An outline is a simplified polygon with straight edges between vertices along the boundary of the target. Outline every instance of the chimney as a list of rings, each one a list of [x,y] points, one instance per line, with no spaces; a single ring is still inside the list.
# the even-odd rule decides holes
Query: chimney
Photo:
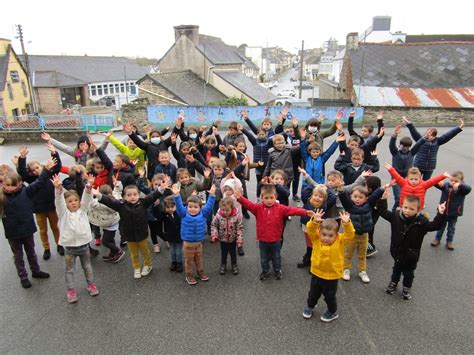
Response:
[[[174,26],[175,38],[175,42],[183,35],[184,35],[190,39],[194,44],[198,45],[199,39],[199,26],[197,25],[182,25],[178,26]]]
[[[1,38],[0,39],[0,55],[2,55],[2,56],[7,54],[8,46],[12,45],[11,44],[11,41],[9,39]]]
[[[358,47],[359,40],[357,32],[353,32],[346,35],[346,50],[356,50]]]

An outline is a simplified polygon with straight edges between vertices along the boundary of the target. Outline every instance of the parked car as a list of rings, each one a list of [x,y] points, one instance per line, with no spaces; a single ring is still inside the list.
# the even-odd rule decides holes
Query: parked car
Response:
[[[277,93],[277,96],[287,96],[294,97],[296,96],[296,92],[292,89],[284,89]]]
[[[298,99],[293,97],[287,96],[288,97],[279,96],[275,101],[275,106],[282,106],[287,105],[285,106],[302,107],[310,107],[311,105],[309,102],[302,99]]]
[[[314,87],[312,83],[308,82],[302,82],[302,86],[301,84],[302,89],[313,89],[313,87]],[[294,86],[295,89],[299,89],[299,84]]]

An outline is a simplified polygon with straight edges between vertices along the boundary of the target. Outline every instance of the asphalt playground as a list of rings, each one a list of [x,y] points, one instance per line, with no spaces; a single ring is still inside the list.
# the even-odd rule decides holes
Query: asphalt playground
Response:
[[[301,316],[309,288],[310,275],[306,269],[297,269],[296,265],[305,251],[305,241],[296,216],[287,225],[283,250],[283,280],[259,281],[260,261],[255,236],[255,219],[245,220],[245,256],[238,258],[240,275],[219,275],[220,257],[219,245],[204,243],[204,267],[210,278],[209,282],[192,287],[186,284],[184,275],[169,271],[169,256],[165,246],[154,258],[154,270],[149,276],[135,281],[128,253],[125,259],[117,264],[104,263],[100,258],[107,251],[100,246],[100,256],[92,262],[95,280],[101,294],[93,299],[87,294],[85,281],[80,264],[76,265],[76,280],[79,302],[73,305],[67,304],[63,258],[53,250],[51,260],[43,261],[39,237],[35,235],[36,247],[42,269],[52,274],[50,280],[32,280],[33,287],[26,290],[21,287],[8,244],[0,226],[0,353],[24,354],[79,353],[204,353],[363,353],[474,354],[474,278],[473,193],[466,199],[464,216],[458,220],[454,251],[448,251],[443,244],[436,248],[429,246],[434,234],[430,232],[425,239],[412,290],[413,300],[402,300],[399,294],[389,295],[383,292],[391,274],[392,260],[389,254],[389,224],[382,219],[377,223],[375,241],[379,253],[368,260],[369,284],[362,284],[354,270],[351,282],[340,281],[337,295],[339,319],[329,324],[322,323],[319,318],[326,309],[324,301],[319,301],[312,319],[306,320]],[[474,128],[467,129],[441,148],[436,173],[463,169],[467,184],[474,185]],[[378,147],[381,165],[392,160],[387,146],[392,129],[387,129],[386,135]],[[433,216],[441,192],[433,188],[426,195],[427,212]],[[48,153],[44,145],[31,143],[29,159],[44,160]],[[0,163],[10,163],[10,157],[17,152],[18,146],[0,145]],[[255,198],[255,181],[253,176],[248,190],[251,198]],[[389,174],[382,168],[379,177],[388,182]],[[71,164],[72,158],[60,154],[65,164]],[[331,169],[335,159],[335,154],[326,165],[326,170]],[[113,156],[116,152],[112,146],[106,151]],[[449,128],[439,128],[440,135]],[[326,148],[330,143],[332,138],[326,138]],[[405,128],[401,135],[409,134]]]

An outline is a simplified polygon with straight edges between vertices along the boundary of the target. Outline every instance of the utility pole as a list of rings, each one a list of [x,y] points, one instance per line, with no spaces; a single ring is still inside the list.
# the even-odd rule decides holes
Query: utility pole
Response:
[[[129,103],[128,98],[128,94],[127,79],[126,72],[126,68],[124,65],[124,70],[125,86],[126,102],[127,105]]]
[[[299,99],[303,98],[302,97],[302,85],[303,77],[304,59],[304,40],[302,40],[302,45],[301,49],[300,62],[299,88]]]
[[[22,25],[18,24],[16,27],[22,50],[22,56],[23,54],[26,69],[27,79],[33,108],[33,111],[36,115],[37,111],[37,108],[35,96],[32,85],[30,68],[28,55],[25,49],[24,42],[23,34]]]

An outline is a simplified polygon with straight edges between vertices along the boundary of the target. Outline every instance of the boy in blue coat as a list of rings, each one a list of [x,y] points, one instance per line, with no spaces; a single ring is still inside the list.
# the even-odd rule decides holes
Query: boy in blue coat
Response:
[[[211,187],[206,205],[202,209],[202,200],[197,196],[193,195],[188,198],[186,208],[184,205],[180,195],[180,190],[177,185],[173,185],[172,191],[175,196],[176,208],[178,215],[181,219],[181,238],[183,241],[183,247],[185,262],[185,266],[186,280],[189,285],[196,285],[197,281],[193,275],[193,265],[196,265],[198,276],[201,281],[208,281],[209,277],[203,271],[202,259],[203,249],[202,242],[205,238],[206,230],[206,221],[212,214],[215,201],[215,193],[216,189],[215,184]]]
[[[448,142],[463,130],[464,126],[464,121],[460,118],[460,123],[458,127],[453,128],[441,136],[437,137],[437,128],[429,128],[427,132],[428,137],[424,138],[426,141],[415,156],[414,165],[416,167],[421,171],[423,180],[429,180],[431,177],[436,167],[438,150],[440,146]],[[417,141],[422,138],[422,136],[415,127],[411,121],[411,120],[404,116],[402,118],[406,124],[407,128],[408,128],[413,139]]]
[[[439,245],[447,225],[447,231],[446,248],[449,250],[454,250],[454,246],[453,242],[456,224],[458,217],[462,216],[465,196],[471,192],[471,187],[464,182],[464,175],[462,171],[455,171],[450,176],[449,181],[443,181],[436,185],[435,186],[442,191],[440,200],[440,204],[446,203],[446,207],[447,221],[444,222],[442,228],[437,233],[435,238],[430,244],[435,247]]]

